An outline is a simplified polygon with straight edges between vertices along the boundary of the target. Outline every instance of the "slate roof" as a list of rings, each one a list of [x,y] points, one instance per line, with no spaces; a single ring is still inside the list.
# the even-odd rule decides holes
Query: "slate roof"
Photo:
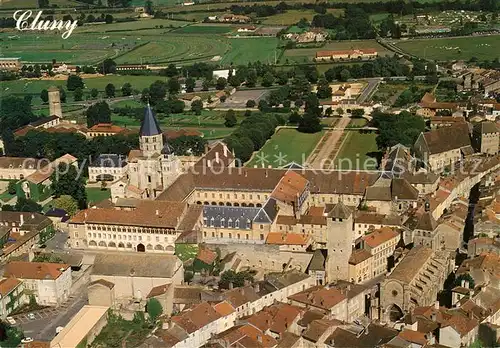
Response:
[[[418,200],[419,191],[410,184],[406,179],[402,178],[393,178],[391,185],[392,197],[396,198],[396,196],[398,200]]]
[[[214,206],[207,205],[203,206],[203,217],[206,222],[207,226],[212,226],[218,228],[233,228],[246,229],[251,227],[251,224],[247,228],[247,224],[252,222],[262,208],[244,207]]]
[[[126,157],[121,155],[113,154],[100,154],[92,164],[88,167],[96,167],[117,168],[121,168],[127,165]]]
[[[376,346],[381,346],[388,342],[399,334],[399,331],[376,324],[372,323],[361,333],[342,328],[337,328],[332,335],[328,337],[325,343],[337,347],[350,347],[354,348],[361,347],[371,348],[374,347],[374,342],[377,342]]]
[[[426,261],[428,259],[433,255],[433,249],[417,246],[410,250],[407,254],[394,269],[387,279],[393,279],[398,280],[405,283],[409,283],[417,274],[419,270]]]
[[[325,261],[326,259],[321,249],[316,249],[313,254],[313,256],[309,264],[308,269],[310,271],[325,271]]]
[[[500,132],[500,131],[495,123],[490,121],[484,121],[474,125],[474,131],[481,133],[481,134],[496,133]]]
[[[265,204],[259,211],[256,216],[255,215],[254,221],[258,223],[272,223],[276,217],[276,216],[278,212],[278,207],[275,199],[273,198],[269,198],[267,202]]]
[[[149,104],[148,105],[145,110],[144,117],[144,118],[141,125],[140,132],[140,136],[154,136],[162,133],[159,126],[158,122]]]

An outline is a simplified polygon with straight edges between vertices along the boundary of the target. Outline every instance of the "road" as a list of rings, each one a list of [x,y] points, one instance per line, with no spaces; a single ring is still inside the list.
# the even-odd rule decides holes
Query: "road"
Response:
[[[363,89],[362,93],[358,96],[357,100],[358,104],[365,102],[372,94],[375,91],[382,78],[372,78],[370,79],[365,79],[368,81],[368,85]]]
[[[24,315],[16,316],[15,319],[24,332],[25,336],[33,338],[35,340],[50,341],[56,336],[56,328],[60,326],[62,327],[66,326],[69,322],[81,309],[84,305],[88,304],[88,297],[86,289],[82,288],[74,294],[70,296],[69,300],[58,308],[52,308],[43,310],[33,314],[35,314],[36,319],[30,320]]]
[[[325,133],[323,137],[318,143],[319,148],[314,150],[310,156],[307,161],[309,167],[321,169],[327,167],[331,167],[334,158],[338,149],[339,144],[338,143],[344,131],[344,129],[349,123],[351,119],[348,117],[342,117],[339,121],[335,126],[335,130],[329,130]]]

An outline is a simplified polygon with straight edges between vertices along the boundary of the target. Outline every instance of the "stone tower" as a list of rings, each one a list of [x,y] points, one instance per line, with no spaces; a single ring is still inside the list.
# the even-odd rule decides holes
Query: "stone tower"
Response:
[[[54,87],[50,87],[48,90],[50,116],[57,116],[61,118],[63,117],[61,103],[60,96],[60,92],[58,88]]]
[[[153,113],[149,104],[148,103],[140,130],[140,149],[144,157],[151,157],[156,154],[157,155],[161,154],[163,147],[163,136],[156,118]]]
[[[348,280],[348,264],[352,249],[353,221],[352,211],[340,201],[334,207],[328,214],[327,221],[327,228],[328,232],[327,247],[328,257],[327,255],[326,270],[327,282],[340,279],[343,280]]]

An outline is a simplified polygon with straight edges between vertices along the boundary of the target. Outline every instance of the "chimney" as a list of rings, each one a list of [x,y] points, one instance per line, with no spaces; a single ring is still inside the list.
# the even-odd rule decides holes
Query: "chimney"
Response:
[[[461,281],[461,287],[465,287],[465,281],[463,278]]]
[[[464,284],[465,282],[465,286],[468,290],[469,288],[469,282],[470,281],[466,280],[465,280]]]
[[[436,299],[435,304],[434,306],[436,310],[439,310],[440,307],[438,299],[437,301]]]
[[[262,343],[262,336],[261,335],[257,335],[257,341],[260,343]]]
[[[35,217],[35,215],[33,214],[31,214],[31,219],[34,219]]]
[[[159,210],[157,208],[156,212],[156,216],[159,216]]]
[[[254,284],[254,290],[257,294],[260,290],[260,288],[259,283],[255,283],[257,284]]]
[[[229,285],[229,289],[232,290],[234,286],[232,282],[230,282]]]
[[[19,225],[20,227],[24,225],[24,215],[22,214],[20,214],[20,223]]]

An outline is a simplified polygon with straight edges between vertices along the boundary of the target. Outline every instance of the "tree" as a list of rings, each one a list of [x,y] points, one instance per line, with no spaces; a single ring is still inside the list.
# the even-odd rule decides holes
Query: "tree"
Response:
[[[106,24],[110,24],[113,23],[114,19],[112,15],[111,14],[107,14],[105,17],[105,22]]]
[[[110,83],[108,83],[105,88],[106,97],[111,98],[115,97],[116,88],[115,88],[114,84]]]
[[[67,80],[67,87],[68,91],[73,91],[79,88],[83,89],[84,88],[84,84],[83,80],[80,76],[74,75],[70,75]]]
[[[185,82],[186,92],[190,92],[189,93],[193,92],[196,85],[196,82],[194,78],[190,77],[188,78],[187,78]]]
[[[246,86],[249,87],[255,87],[258,77],[256,72],[254,69],[250,69],[252,70],[249,70],[246,79]]]
[[[332,94],[332,89],[330,86],[330,85],[326,79],[321,79],[318,84],[317,89],[317,97],[321,99],[331,98]]]
[[[78,208],[78,204],[77,202],[72,196],[68,195],[62,195],[58,198],[54,199],[51,203],[52,207],[65,210],[68,214],[70,216],[72,216],[77,212]]]
[[[225,124],[226,127],[232,127],[236,126],[237,122],[235,111],[231,109],[229,109],[226,113],[224,118],[225,120],[224,124]]]
[[[146,14],[153,15],[154,13],[153,6],[153,2],[151,0],[147,0],[145,3],[144,9]]]
[[[269,72],[265,74],[262,79],[262,86],[267,87],[269,87],[273,85],[275,80],[274,75],[271,73]]]
[[[191,107],[191,111],[195,113],[195,115],[201,115],[201,112],[203,108],[203,102],[200,100],[196,100],[192,102]]]
[[[111,111],[108,104],[104,101],[92,105],[86,110],[87,125],[89,128],[99,123],[111,123]]]
[[[216,82],[216,89],[218,90],[222,90],[226,87],[227,83],[227,80],[223,77],[219,77]]]
[[[48,8],[50,6],[49,1],[50,0],[38,0],[38,7],[41,8]]]
[[[23,126],[37,119],[37,118],[33,113],[31,108],[31,104],[22,98],[14,96],[6,96],[0,99],[0,130],[3,136],[3,131],[9,129],[14,130]]]
[[[227,271],[222,273],[219,283],[219,287],[223,289],[230,289],[230,283],[234,287],[241,287],[245,285],[245,281],[253,282],[253,275],[250,271],[246,271],[236,272],[232,270]]]
[[[386,148],[391,147],[399,143],[408,147],[412,147],[418,137],[425,129],[425,122],[422,117],[416,116],[404,111],[397,115],[390,114],[379,112],[373,112],[373,125],[379,129],[379,133],[376,139],[378,148],[385,151]]]
[[[87,197],[85,187],[85,178],[80,174],[74,165],[60,163],[55,170],[51,177],[51,181],[52,183],[51,188],[55,197],[58,198],[64,195],[68,195],[75,199],[78,204],[78,209],[83,209],[87,208]]]
[[[319,106],[319,101],[316,95],[311,93],[307,98],[305,104],[305,111],[304,115],[300,121],[298,127],[298,131],[306,133],[315,133],[321,130],[322,128],[319,116],[321,115],[321,110]]]
[[[203,80],[202,85],[202,90],[204,91],[208,91],[210,87],[211,83],[212,82],[208,79],[204,79],[206,80]]]
[[[165,97],[167,92],[167,84],[163,81],[157,80],[150,85],[148,93],[149,95],[149,101],[152,105],[156,105],[159,101],[164,100]]]
[[[90,93],[92,99],[98,98],[97,97],[99,93],[97,89],[95,88],[93,88]]]
[[[180,83],[178,79],[174,77],[173,77],[169,79],[167,86],[169,94],[173,95],[178,94],[181,88],[181,87]]]
[[[339,80],[344,82],[349,80],[351,76],[350,73],[350,71],[346,69],[342,69],[340,73]]]
[[[43,208],[43,207],[34,201],[30,199],[27,199],[23,197],[19,197],[17,200],[14,210],[21,212],[41,212]]]
[[[365,112],[364,113],[364,109],[354,109],[353,111],[352,109],[351,116],[353,118],[361,118],[363,117]]]
[[[121,91],[123,96],[128,96],[132,95],[132,85],[130,83],[126,83],[122,86]]]
[[[7,190],[10,195],[15,195],[17,191],[17,185],[15,181],[9,181],[8,185],[8,189]]]
[[[163,313],[163,309],[160,302],[155,298],[153,297],[147,301],[146,306],[146,310],[152,322],[156,322],[159,316]]]
[[[66,92],[63,87],[59,86],[61,87],[58,87],[60,95],[60,99],[62,103],[65,103],[66,102],[66,98],[67,98]]]
[[[40,97],[43,103],[48,103],[49,98],[48,91],[47,89],[43,89],[40,94]]]
[[[77,88],[76,90],[75,88],[74,95],[74,101],[81,101],[83,98],[83,92],[81,88]]]
[[[342,116],[344,112],[343,108],[340,107],[336,109],[336,113],[341,116]]]
[[[164,74],[168,77],[173,77],[177,75],[178,75],[178,71],[176,65],[171,63],[172,64],[169,64],[167,68],[164,70]]]
[[[116,71],[116,64],[113,60],[108,58],[104,60],[100,67],[100,72],[105,75],[108,74],[117,72]]]
[[[288,122],[291,124],[298,124],[301,120],[302,117],[301,116],[298,112],[295,111],[290,114]]]
[[[246,107],[250,108],[254,108],[256,105],[256,104],[255,100],[250,100],[252,99],[248,100],[247,99],[246,106]]]

